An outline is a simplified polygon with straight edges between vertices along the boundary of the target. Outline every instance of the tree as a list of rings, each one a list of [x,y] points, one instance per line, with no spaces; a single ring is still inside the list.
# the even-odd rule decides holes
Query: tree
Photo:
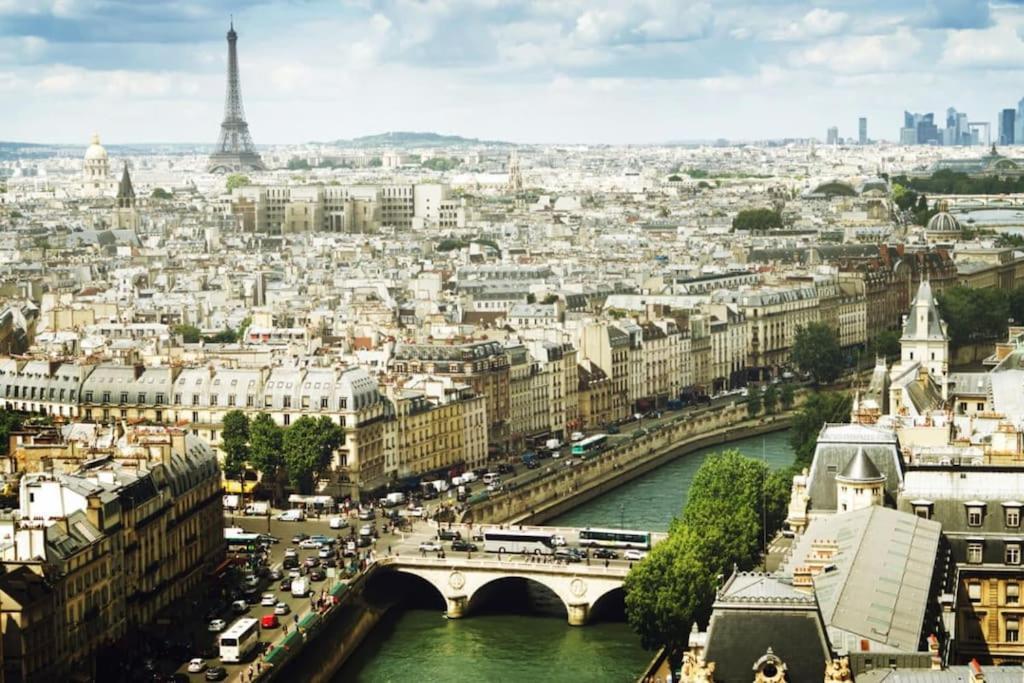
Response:
[[[830,383],[840,376],[843,363],[843,355],[834,330],[824,323],[812,322],[805,326],[798,328],[791,353],[791,360],[802,371],[810,374],[815,383]]]
[[[686,526],[676,528],[668,538],[653,547],[648,556],[631,569],[624,582],[626,616],[631,628],[639,635],[643,646],[649,650],[665,645],[671,652],[679,652],[685,647],[693,622],[707,618],[716,591],[716,575],[711,573],[699,550],[702,545],[700,535]]]
[[[749,392],[746,402],[747,413],[749,418],[753,418],[760,412],[762,405],[762,399],[760,389],[757,387],[753,387]]]
[[[1016,290],[1009,292],[995,288],[975,289],[962,286],[957,286],[945,290],[937,296],[937,303],[941,316],[946,323],[951,345],[955,348],[977,341],[989,341],[1005,337],[1008,329],[1008,318],[1016,314],[1021,296]]]
[[[310,165],[306,159],[302,159],[294,157],[288,160],[287,167],[288,170],[310,170]]]
[[[249,461],[263,476],[265,480],[273,481],[283,465],[282,451],[283,431],[273,420],[269,414],[259,413],[251,421],[249,425]]]
[[[769,384],[765,390],[762,399],[765,413],[768,415],[774,415],[777,411],[779,399],[779,392],[775,384]]]
[[[97,244],[102,247],[114,246],[117,241],[116,236],[109,230],[105,230],[97,234]]]
[[[180,324],[175,326],[172,330],[176,335],[181,335],[184,343],[198,343],[201,338],[201,331],[196,326],[185,324]]]
[[[227,177],[225,186],[228,193],[239,187],[248,186],[251,182],[249,177],[243,174],[231,174]]]
[[[874,353],[878,356],[889,357],[898,356],[900,353],[900,333],[890,330],[884,330],[879,333],[874,341],[873,346]]]
[[[734,231],[739,231],[762,232],[772,229],[780,229],[784,226],[781,215],[777,210],[763,208],[741,210],[733,220],[732,227]]]
[[[330,465],[334,452],[342,441],[344,431],[326,415],[316,419],[309,416],[302,416],[285,431],[282,444],[282,454],[290,485],[304,493],[310,492],[315,482]]]
[[[239,410],[231,410],[225,414],[222,423],[223,427],[222,436],[222,447],[225,452],[224,474],[227,479],[239,478],[244,471],[244,467],[249,458],[249,421],[247,416]]]
[[[22,426],[22,417],[18,413],[5,410],[0,410],[0,454],[8,454],[10,438],[11,433],[20,430]]]
[[[795,465],[798,469],[809,466],[812,461],[818,435],[825,423],[849,423],[852,404],[852,396],[844,392],[815,392],[808,397],[793,418],[790,433],[790,443],[795,453]]]
[[[786,383],[782,385],[780,393],[780,401],[784,410],[788,410],[793,407],[795,400],[795,387],[790,383]]]
[[[368,167],[382,167],[382,160],[380,156],[376,156],[371,158],[368,162]]]
[[[161,187],[157,187],[151,192],[151,197],[156,200],[165,200],[170,199],[174,196],[165,189]]]

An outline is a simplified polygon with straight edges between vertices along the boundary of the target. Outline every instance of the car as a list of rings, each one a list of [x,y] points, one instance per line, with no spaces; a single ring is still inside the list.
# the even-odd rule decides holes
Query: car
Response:
[[[569,562],[581,562],[583,558],[582,553],[573,548],[559,547],[554,553],[554,558],[565,560]]]
[[[205,679],[208,681],[220,681],[227,678],[227,670],[222,666],[215,666],[207,669],[205,673]]]
[[[281,539],[275,536],[268,534],[260,534],[258,541],[262,544],[272,545],[280,543]]]
[[[208,625],[208,631],[211,632],[218,633],[226,629],[226,623],[224,619],[216,618],[211,620]]]
[[[623,554],[623,559],[631,561],[638,561],[643,559],[646,557],[646,553],[642,551],[635,549],[626,549]]]
[[[438,538],[443,541],[453,541],[461,538],[461,534],[458,530],[444,529],[439,529],[438,534]]]
[[[359,536],[357,543],[357,547],[368,547],[372,545],[372,538],[369,536]]]
[[[614,550],[606,548],[596,548],[593,552],[595,558],[600,559],[618,559],[618,554]]]
[[[303,561],[303,565],[308,568],[315,567],[319,565],[319,559],[314,556],[308,556]]]
[[[460,537],[451,542],[451,549],[454,551],[469,551],[474,552],[478,550],[478,546],[474,543],[462,540]]]
[[[232,602],[232,611],[239,614],[245,613],[248,609],[248,603],[244,600],[236,600]]]
[[[498,464],[497,471],[500,474],[514,474],[515,471],[513,466],[506,463]]]
[[[268,579],[272,581],[278,581],[283,578],[283,572],[279,569],[271,569],[267,575]]]
[[[294,557],[298,557],[298,551],[293,547],[289,547],[285,549],[284,556],[285,558]]]
[[[261,628],[267,629],[270,628],[277,628],[280,624],[279,620],[277,615],[273,613],[262,616],[260,623]]]
[[[277,602],[275,594],[270,592],[267,592],[262,595],[260,602],[261,606],[274,606]]]
[[[205,661],[201,658],[194,658],[189,661],[187,668],[188,673],[201,673],[206,670],[206,665]]]
[[[607,434],[612,435],[619,434],[620,430],[618,426],[613,424],[609,424],[604,427],[604,430]]]
[[[337,568],[338,564],[336,559],[332,557],[327,559],[323,563],[324,566],[330,568]]]
[[[286,570],[295,568],[299,566],[299,561],[298,557],[285,557],[282,563],[282,567]]]
[[[375,514],[373,508],[366,508],[360,510],[358,514],[358,518],[363,521],[367,521],[375,519]]]
[[[318,551],[317,558],[324,559],[328,559],[333,556],[333,551],[331,548],[322,546]]]
[[[355,542],[350,541],[345,544],[342,553],[344,557],[354,557],[357,553],[357,547]]]
[[[314,549],[319,548],[321,544],[317,541],[311,538],[307,538],[302,540],[298,543],[300,549]]]
[[[535,460],[530,460],[526,462],[526,465],[527,469],[535,469],[539,467],[539,463]]]
[[[288,521],[297,522],[305,520],[305,513],[301,510],[287,510],[277,515],[276,518],[279,521]]]
[[[297,533],[291,539],[292,543],[298,544],[302,541],[309,538],[309,535],[304,533]]]
[[[317,534],[310,536],[310,539],[315,541],[321,545],[319,546],[331,546],[335,543],[335,539],[322,534]]]
[[[309,574],[309,579],[312,581],[322,581],[326,579],[326,574],[323,570],[318,568],[319,569],[313,569]]]
[[[372,536],[374,531],[373,525],[362,525],[359,530],[359,536]]]
[[[437,552],[443,550],[443,546],[439,543],[435,541],[424,541],[419,544],[419,550],[422,552]]]
[[[341,517],[331,517],[329,520],[329,528],[334,529],[342,529],[348,527],[348,522],[345,518]]]
[[[279,585],[279,590],[286,591],[290,590],[291,583],[293,577],[288,576],[282,579]]]
[[[300,577],[302,574],[299,568],[296,567],[289,570],[288,574],[285,580],[289,580]],[[290,587],[290,582],[289,585]]]
[[[288,603],[282,602],[278,602],[274,607],[274,614],[279,615],[286,615],[290,613],[291,609]]]
[[[421,518],[425,516],[425,510],[422,506],[417,506],[405,510],[405,515],[410,517],[414,517]]]

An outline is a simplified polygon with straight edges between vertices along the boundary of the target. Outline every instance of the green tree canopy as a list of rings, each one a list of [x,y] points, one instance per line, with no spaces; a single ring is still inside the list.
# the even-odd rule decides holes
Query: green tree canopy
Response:
[[[892,357],[900,355],[900,333],[892,330],[883,330],[877,336],[872,345],[873,352],[877,355],[887,357]]]
[[[762,232],[774,229],[781,229],[783,225],[781,214],[774,209],[762,208],[755,209],[747,209],[741,210],[733,220],[732,227],[734,231],[739,231]]]
[[[225,452],[224,474],[227,479],[234,479],[240,477],[244,471],[244,467],[250,456],[249,445],[249,419],[241,410],[231,410],[223,416],[222,447]]]
[[[102,247],[107,247],[114,246],[117,240],[114,234],[109,230],[105,230],[97,234],[97,244]]]
[[[160,200],[165,200],[170,199],[174,196],[165,189],[161,187],[157,187],[152,191],[151,196],[153,199]]]
[[[7,454],[9,451],[10,433],[20,430],[22,426],[22,419],[21,415],[15,412],[4,410],[0,410],[0,454]]]
[[[849,423],[852,406],[852,396],[844,392],[816,392],[808,396],[793,418],[790,433],[790,443],[795,453],[795,468],[800,469],[811,465],[818,435],[825,423]]]
[[[766,388],[763,394],[762,399],[765,413],[769,415],[773,415],[777,412],[779,400],[779,392],[777,386],[774,384],[769,384]]]
[[[791,352],[791,360],[801,371],[809,373],[816,383],[829,383],[840,376],[843,365],[843,355],[835,331],[825,323],[815,322],[798,328]]]
[[[762,410],[762,396],[759,387],[753,387],[748,391],[748,395],[746,399],[746,406],[748,417],[753,418]]]
[[[937,297],[937,302],[942,318],[946,322],[951,345],[956,348],[976,341],[989,341],[1005,337],[1008,329],[1008,319],[1011,315],[1011,302],[1024,300],[1024,292],[1019,289],[1008,292],[1004,290],[991,288],[977,289],[957,286],[942,291]]]
[[[276,424],[268,413],[259,413],[251,421],[249,425],[249,462],[269,481],[273,481],[283,466],[282,448],[283,438],[283,429]]]
[[[246,186],[251,184],[249,177],[243,174],[239,174],[231,174],[227,177],[225,186],[228,193],[232,192],[236,188]]]
[[[304,493],[311,492],[316,481],[330,465],[334,451],[341,445],[344,431],[328,417],[313,418],[309,416],[303,416],[285,430],[282,445],[282,453],[290,485]]]
[[[180,324],[173,327],[173,333],[177,335],[181,335],[184,343],[198,343],[201,338],[201,332],[198,327],[187,324]]]
[[[309,170],[310,166],[309,162],[305,159],[294,157],[288,160],[287,167],[288,170]]]
[[[779,398],[782,406],[784,410],[788,410],[793,407],[795,400],[795,388],[793,384],[787,382],[782,385]]]

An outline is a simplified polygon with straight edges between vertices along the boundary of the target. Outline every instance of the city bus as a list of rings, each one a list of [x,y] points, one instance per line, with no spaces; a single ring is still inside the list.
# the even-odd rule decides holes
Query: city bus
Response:
[[[573,456],[588,458],[593,457],[603,450],[607,444],[608,436],[605,434],[595,434],[573,444],[571,450]]]
[[[555,550],[554,534],[546,532],[506,530],[494,529],[496,530],[485,530],[483,534],[484,542],[484,550],[488,552],[511,553],[519,553],[539,555],[552,555]]]
[[[228,552],[245,553],[251,553],[256,551],[259,546],[260,534],[256,533],[247,533],[231,529],[225,529],[224,535]]]
[[[579,545],[586,546],[617,548],[631,548],[649,550],[651,546],[651,532],[616,529],[601,529],[588,528],[579,530]]]
[[[239,662],[247,658],[256,647],[259,641],[259,621],[254,618],[241,618],[229,627],[219,638],[219,644],[220,658],[222,662]]]

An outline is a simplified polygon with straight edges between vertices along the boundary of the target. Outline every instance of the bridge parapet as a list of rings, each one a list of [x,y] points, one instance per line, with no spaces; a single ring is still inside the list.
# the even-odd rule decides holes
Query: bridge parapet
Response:
[[[473,598],[481,588],[495,581],[507,578],[519,578],[533,581],[547,588],[559,597],[566,608],[570,625],[585,625],[592,609],[598,601],[616,589],[621,589],[623,580],[630,570],[627,566],[609,565],[562,564],[550,562],[496,559],[489,557],[478,559],[455,557],[442,558],[407,556],[386,556],[375,561],[379,567],[414,575],[428,582],[444,597],[448,618],[462,618],[469,611]]]

